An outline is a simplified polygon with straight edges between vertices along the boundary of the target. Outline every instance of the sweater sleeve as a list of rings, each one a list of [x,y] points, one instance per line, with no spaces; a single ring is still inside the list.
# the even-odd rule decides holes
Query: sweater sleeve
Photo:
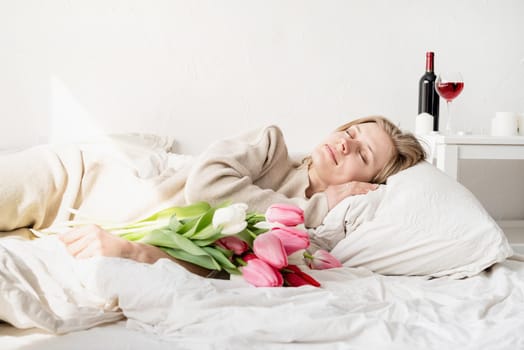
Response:
[[[290,198],[275,190],[285,181],[291,166],[286,145],[281,130],[275,126],[270,126],[258,131],[247,133],[237,138],[220,141],[212,145],[198,158],[189,175],[185,188],[185,195],[187,202],[206,201],[214,205],[226,201],[243,202],[247,204],[251,210],[264,213],[271,204],[278,203],[294,204],[305,210],[306,226],[318,226],[327,212],[327,200],[322,193],[316,194],[309,199],[305,198],[305,193]],[[255,184],[263,177],[266,185],[262,187]]]

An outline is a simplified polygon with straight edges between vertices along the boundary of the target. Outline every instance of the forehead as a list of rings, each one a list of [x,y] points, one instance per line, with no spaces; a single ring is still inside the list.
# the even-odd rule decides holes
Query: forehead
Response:
[[[386,141],[390,139],[389,135],[388,135],[384,129],[374,122],[367,123],[355,124],[349,128],[359,130],[362,136],[365,136],[378,141]]]
[[[359,129],[362,141],[368,143],[375,152],[380,159],[383,155],[386,159],[393,154],[394,147],[391,138],[387,132],[377,123],[372,122],[370,123],[365,123],[353,125],[351,128]]]
[[[366,123],[362,123],[353,125],[352,128],[357,128],[361,131],[364,132],[368,132],[383,131],[382,129],[377,123],[373,122],[370,122]]]

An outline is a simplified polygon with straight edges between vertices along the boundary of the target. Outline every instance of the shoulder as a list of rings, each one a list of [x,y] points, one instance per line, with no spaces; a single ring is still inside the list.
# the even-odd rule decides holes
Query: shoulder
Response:
[[[287,159],[288,153],[287,144],[286,144],[282,130],[276,125],[268,125],[254,130],[246,136],[243,137],[243,141],[248,145],[247,148],[265,158],[264,162],[267,163],[277,162],[283,159]]]
[[[285,147],[285,141],[284,136],[282,130],[278,126],[274,125],[271,125],[260,128],[256,140],[253,140],[255,144],[262,144],[267,145],[270,149],[271,146],[278,147]]]
[[[283,139],[283,133],[279,126],[273,125],[269,125],[250,130],[240,135],[240,138],[247,139],[253,141],[257,141],[264,137],[266,138]]]
[[[284,136],[282,130],[278,126],[274,125],[269,125],[245,131],[229,139],[224,139],[218,142],[230,144],[228,143],[236,144],[241,143],[253,146],[271,147],[269,146],[273,145],[277,145],[285,144]]]
[[[271,154],[284,152],[287,153],[287,147],[281,129],[275,125],[270,125],[252,129],[227,138],[216,141],[206,148],[200,156],[206,158],[218,156],[232,156],[244,153],[266,153]]]
[[[283,133],[281,129],[276,125],[268,125],[270,126],[266,126],[263,128],[262,129],[267,132],[274,133],[281,135],[283,135]]]

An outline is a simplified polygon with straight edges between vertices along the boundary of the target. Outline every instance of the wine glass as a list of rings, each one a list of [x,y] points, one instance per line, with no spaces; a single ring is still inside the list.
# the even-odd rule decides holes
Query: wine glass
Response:
[[[445,130],[445,134],[452,134],[455,132],[451,115],[450,106],[451,102],[461,93],[464,87],[464,82],[462,76],[459,72],[448,72],[439,74],[435,82],[435,89],[441,98],[443,98],[446,100],[447,112],[447,118]]]

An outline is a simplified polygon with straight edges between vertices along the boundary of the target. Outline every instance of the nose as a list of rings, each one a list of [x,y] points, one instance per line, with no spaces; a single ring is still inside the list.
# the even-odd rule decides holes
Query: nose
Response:
[[[357,141],[348,137],[343,137],[341,139],[339,148],[341,153],[345,155],[350,153],[351,151],[355,150],[358,145]]]

